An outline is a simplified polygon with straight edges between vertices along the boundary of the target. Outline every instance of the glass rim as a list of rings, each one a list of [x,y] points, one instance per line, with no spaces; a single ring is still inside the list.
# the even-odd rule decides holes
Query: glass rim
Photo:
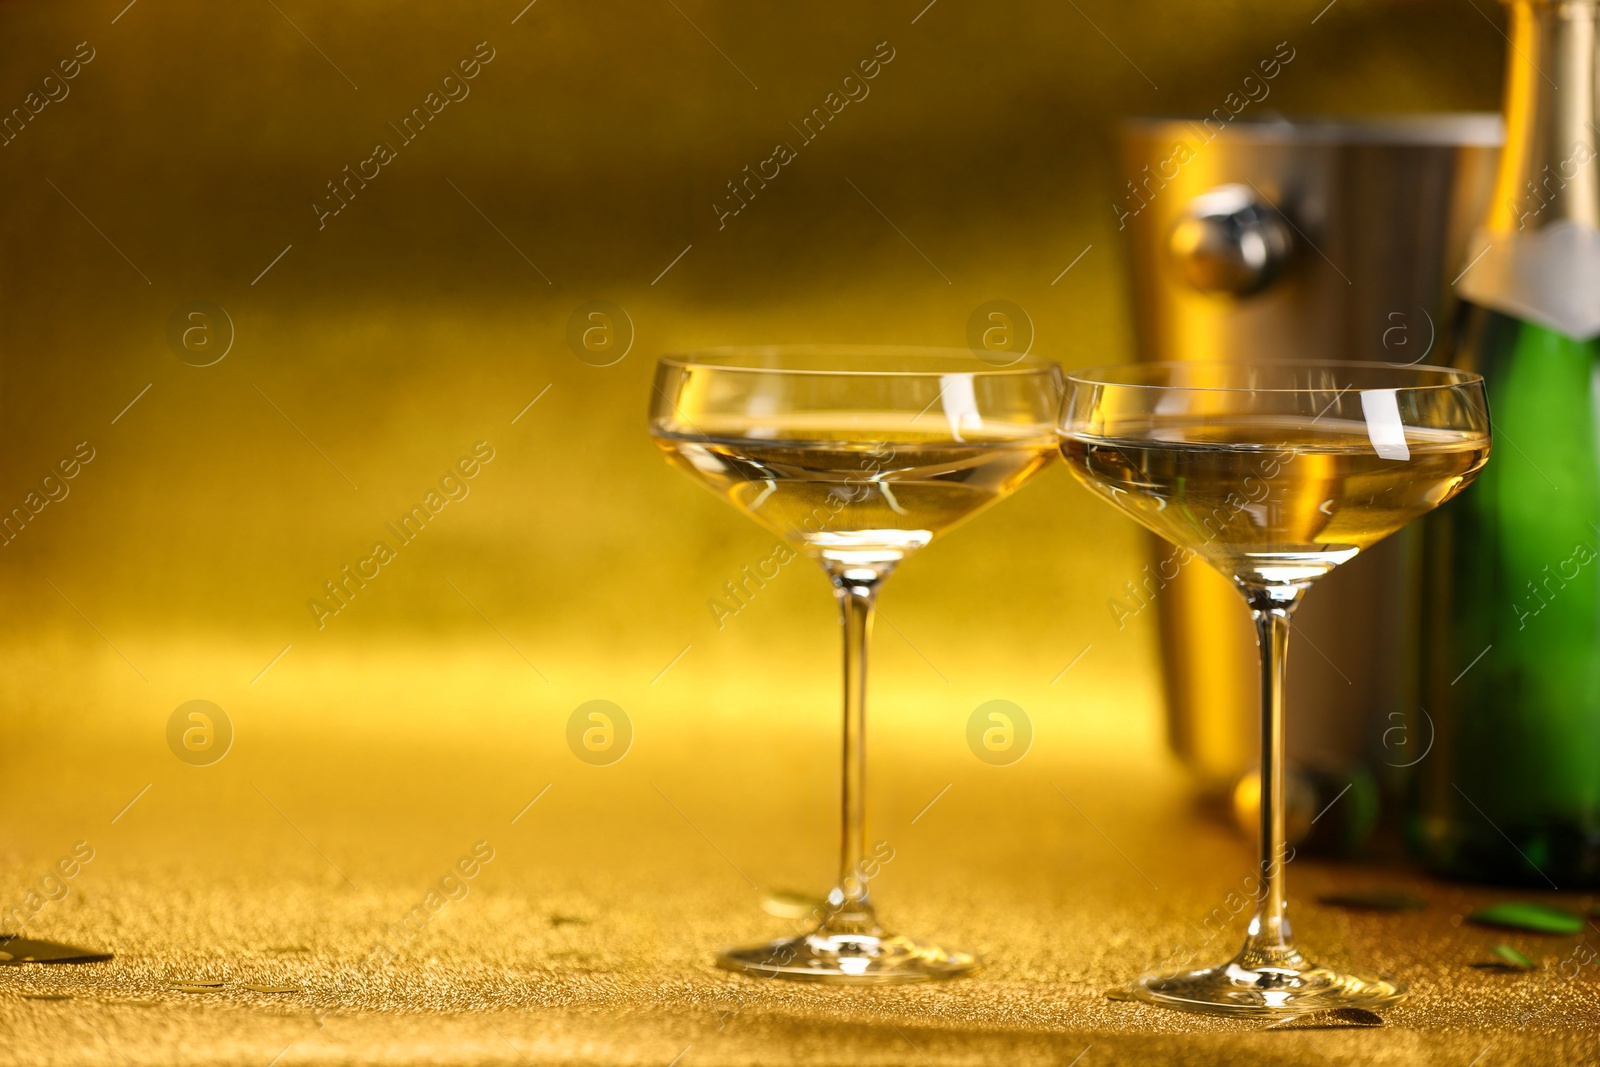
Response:
[[[1410,374],[1423,379],[1433,377],[1441,380],[1393,386],[1374,385],[1346,387],[1339,392],[1421,392],[1483,384],[1483,377],[1475,372],[1423,364],[1395,364],[1378,361],[1332,360],[1319,359],[1255,362],[1234,360],[1144,361],[1100,365],[1064,372],[1067,385],[1180,392],[1319,394],[1329,392],[1330,386],[1306,386],[1188,385],[1116,380],[1115,375],[1144,369],[1177,368],[1232,368],[1256,370],[1283,368],[1313,368],[1377,370],[1398,374]]]
[[[785,344],[716,346],[663,354],[657,358],[657,366],[745,373],[823,377],[942,378],[953,376],[1018,376],[1061,373],[1058,362],[1026,352],[1011,362],[1001,365],[987,364],[983,357],[971,348],[889,344],[828,344]],[[902,369],[818,368],[767,366],[738,363],[739,359],[803,354],[883,356],[898,354],[934,360],[944,359],[985,364],[950,370],[928,369]]]

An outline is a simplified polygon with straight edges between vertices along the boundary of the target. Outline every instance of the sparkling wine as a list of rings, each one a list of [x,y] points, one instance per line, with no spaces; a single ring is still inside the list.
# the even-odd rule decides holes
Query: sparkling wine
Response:
[[[1366,424],[1347,419],[1297,420],[1235,416],[1227,419],[1163,420],[1157,428],[1104,435],[1066,435],[1060,447],[1071,469],[1090,487],[1162,537],[1201,556],[1225,574],[1255,584],[1301,583],[1313,580],[1447,500],[1469,483],[1488,458],[1489,439],[1481,434],[1405,428],[1403,445],[1389,440],[1376,450]]]
[[[930,431],[920,432],[908,420],[851,426],[847,431],[797,424],[763,427],[763,435],[681,435],[657,433],[656,442],[671,462],[704,481],[740,510],[821,560],[845,563],[891,563],[930,542],[933,537],[1011,492],[1050,460],[1055,440],[1035,435],[1006,435],[1003,429],[953,433],[929,415]]]

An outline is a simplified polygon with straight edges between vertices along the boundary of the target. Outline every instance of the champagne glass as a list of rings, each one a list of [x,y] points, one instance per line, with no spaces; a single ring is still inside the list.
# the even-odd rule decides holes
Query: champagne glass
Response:
[[[791,938],[723,951],[719,966],[753,975],[837,983],[894,983],[953,977],[978,965],[973,955],[887,932],[879,923],[867,888],[878,861],[868,856],[864,802],[866,662],[879,584],[909,555],[943,532],[1013,491],[1050,461],[1056,450],[1055,418],[1061,398],[1061,374],[1054,364],[1024,358],[1002,368],[962,350],[830,346],[721,349],[659,360],[650,417],[652,435],[668,460],[821,565],[831,582],[842,613],[844,648],[842,838],[839,879],[807,933]]]
[[[1150,363],[1092,369],[1069,374],[1063,408],[1061,450],[1079,481],[1179,548],[1184,563],[1197,556],[1233,580],[1251,609],[1262,650],[1260,845],[1256,911],[1240,953],[1219,967],[1143,976],[1133,990],[1143,1000],[1192,1011],[1270,1017],[1343,1007],[1374,1008],[1403,1000],[1407,989],[1396,979],[1344,974],[1309,961],[1293,944],[1285,899],[1284,784],[1284,670],[1291,615],[1314,580],[1462,491],[1487,461],[1491,438],[1481,377],[1440,368],[1373,363],[1301,361],[1262,364]]]

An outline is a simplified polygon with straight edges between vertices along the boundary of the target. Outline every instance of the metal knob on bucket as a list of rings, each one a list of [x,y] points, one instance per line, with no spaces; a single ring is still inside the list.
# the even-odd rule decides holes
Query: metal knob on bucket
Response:
[[[1439,115],[1351,121],[1207,123],[1177,119],[1133,119],[1122,134],[1127,187],[1113,207],[1128,242],[1138,358],[1149,360],[1223,360],[1346,359],[1414,363],[1441,356],[1455,305],[1447,267],[1464,261],[1464,246],[1490,192],[1502,131],[1497,115]],[[1304,768],[1388,778],[1411,757],[1386,730],[1416,707],[1416,542],[1403,534],[1381,543],[1327,577],[1297,615],[1289,695],[1289,758]],[[1254,631],[1231,583],[1199,562],[1173,568],[1169,550],[1158,545],[1144,593],[1158,606],[1170,745],[1205,793],[1221,798],[1257,764],[1258,676]]]
[[[1168,248],[1172,260],[1186,281],[1200,292],[1246,297],[1265,289],[1282,273],[1292,248],[1292,233],[1273,207],[1264,203],[1253,188],[1236,184],[1221,185],[1189,200],[1169,235]]]

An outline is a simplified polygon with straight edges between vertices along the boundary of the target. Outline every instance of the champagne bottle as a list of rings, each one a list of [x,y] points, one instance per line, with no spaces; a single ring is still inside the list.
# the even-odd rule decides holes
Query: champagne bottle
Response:
[[[1505,103],[1507,138],[1488,215],[1469,246],[1470,260],[1456,285],[1464,299],[1451,362],[1486,377],[1495,453],[1474,486],[1430,517],[1425,526],[1422,706],[1408,729],[1417,757],[1407,824],[1411,845],[1427,867],[1452,877],[1566,889],[1600,885],[1600,431],[1600,163],[1596,161],[1596,45],[1600,0],[1512,0]]]

